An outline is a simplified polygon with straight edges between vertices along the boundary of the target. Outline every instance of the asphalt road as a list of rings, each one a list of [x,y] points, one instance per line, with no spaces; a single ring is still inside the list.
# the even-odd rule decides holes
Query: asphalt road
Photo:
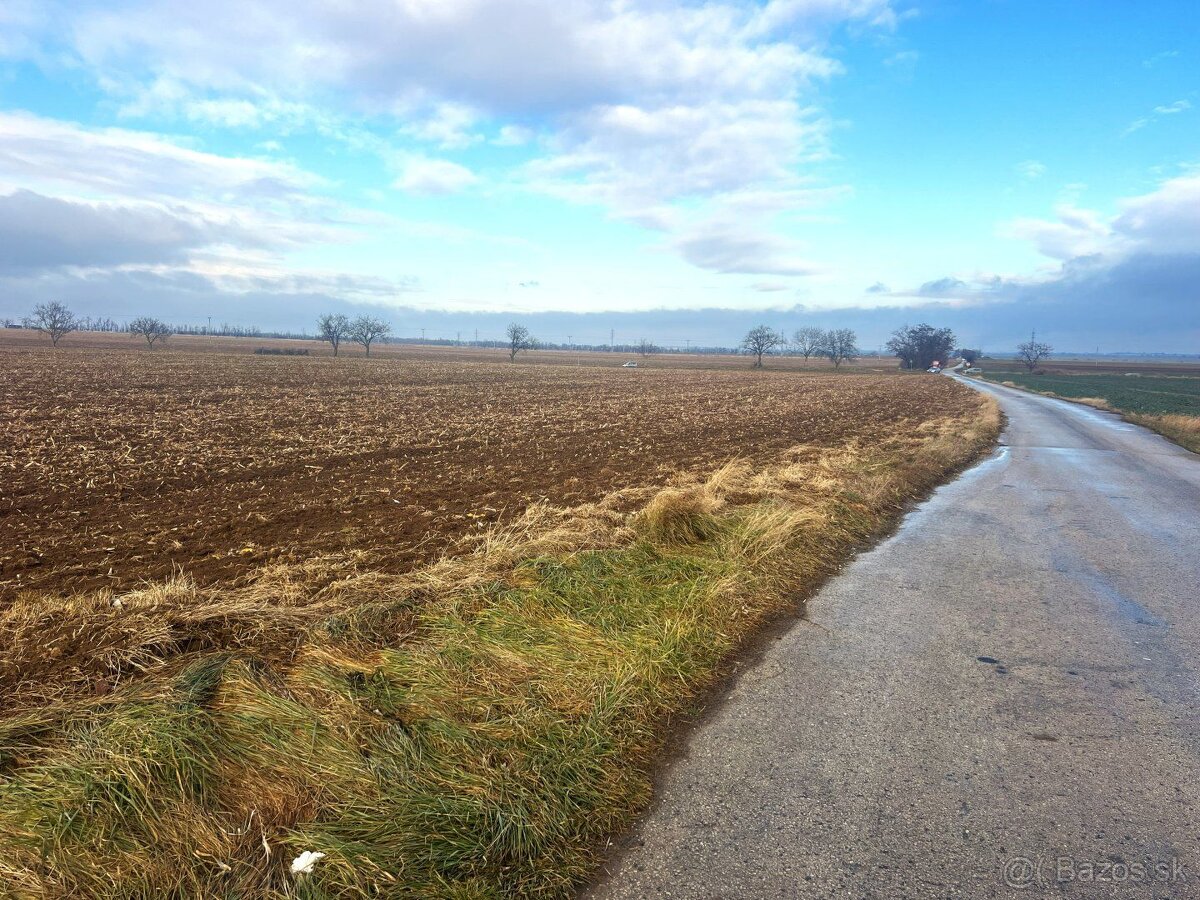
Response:
[[[908,517],[897,534],[850,564],[810,602],[807,617],[782,635],[690,738],[684,753],[662,776],[654,810],[612,859],[591,897],[609,898],[1200,897],[1200,663],[1200,458],[1105,412],[996,387],[979,386],[997,396],[1010,420],[999,453],[946,486]]]

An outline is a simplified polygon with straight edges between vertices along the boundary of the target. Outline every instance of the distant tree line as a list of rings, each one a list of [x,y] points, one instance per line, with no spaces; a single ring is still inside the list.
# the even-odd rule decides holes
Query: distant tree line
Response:
[[[310,339],[309,335],[286,332],[264,332],[258,328],[223,324],[217,327],[186,325],[171,325],[151,316],[139,316],[122,325],[110,318],[77,317],[63,302],[50,301],[36,305],[32,314],[22,319],[22,326],[46,334],[56,348],[63,337],[77,330],[127,333],[145,340],[148,348],[165,343],[172,334]],[[828,358],[835,368],[862,355],[853,329],[824,329],[809,325],[796,329],[790,338],[765,324],[749,330],[737,349],[753,357],[753,367],[762,369],[764,357],[788,351],[807,358]],[[898,359],[902,369],[929,369],[934,363],[943,364],[954,354],[971,366],[983,355],[978,349],[955,348],[956,340],[952,329],[923,324],[898,328],[886,343],[887,351]],[[374,344],[387,341],[393,329],[389,321],[365,314],[352,319],[338,312],[320,316],[317,321],[317,339],[329,343],[336,357],[345,341],[361,345],[368,357]],[[466,341],[469,346],[505,348],[513,362],[521,352],[541,347],[563,349],[561,344],[544,344],[533,337],[526,326],[513,322],[507,327],[505,340]],[[1015,355],[1033,372],[1054,353],[1052,346],[1038,341],[1034,332],[1029,341],[1019,344]],[[571,349],[634,352],[646,357],[666,350],[643,338],[633,345],[609,343],[605,345],[567,344]],[[691,353],[727,353],[729,348],[689,347]],[[465,342],[422,339],[422,343],[461,346]],[[12,327],[16,323],[11,319],[0,319],[0,327]]]

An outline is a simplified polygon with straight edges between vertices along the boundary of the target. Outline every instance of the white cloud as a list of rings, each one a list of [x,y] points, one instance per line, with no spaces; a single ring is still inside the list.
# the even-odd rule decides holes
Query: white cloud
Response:
[[[914,66],[919,59],[919,52],[912,50],[898,52],[884,59],[884,65],[891,68],[910,68]]]
[[[211,245],[233,243],[261,247],[264,239],[248,231],[235,220],[216,221],[187,210],[146,203],[83,203],[49,197],[27,190],[20,190],[0,197],[0,271],[31,271],[68,266],[87,268],[131,264],[181,263],[187,259],[190,252]]]
[[[689,262],[698,267],[725,274],[759,274],[789,276],[807,276],[825,271],[824,267],[806,259],[804,245],[794,240],[754,230],[739,224],[711,222],[687,231],[672,240],[669,245]]]
[[[1179,51],[1175,50],[1169,50],[1158,53],[1144,60],[1142,65],[1146,68],[1152,68],[1168,60],[1180,56]]]
[[[478,182],[478,178],[470,169],[451,161],[420,156],[411,156],[402,163],[402,173],[392,185],[397,188],[417,195],[440,195],[458,193]]]
[[[1121,205],[1121,212],[1112,222],[1112,230],[1120,237],[1123,248],[1159,254],[1174,253],[1200,254],[1200,173],[1166,180],[1154,192],[1125,200]]]
[[[46,26],[46,10],[35,0],[6,0],[0,7],[0,59],[37,59],[41,54],[37,37]]]
[[[1059,260],[1100,255],[1113,259],[1137,253],[1153,254],[1200,253],[1200,175],[1193,174],[1166,180],[1153,192],[1121,201],[1118,215],[1106,216],[1096,211],[1061,205],[1056,208],[1056,220],[1025,218],[1008,223],[1001,231],[1007,236],[1031,241],[1042,255]]]
[[[1168,105],[1162,105],[1154,107],[1154,112],[1159,115],[1170,115],[1185,111],[1191,108],[1190,102],[1185,99],[1180,99]]]
[[[309,127],[392,161],[403,153],[368,130],[345,124],[367,116],[391,119],[399,139],[461,150],[490,133],[501,147],[535,144],[542,155],[521,172],[523,186],[573,201],[600,204],[628,220],[666,227],[673,204],[721,203],[724,195],[785,193],[803,187],[798,170],[829,158],[831,121],[810,96],[816,86],[844,70],[829,50],[835,30],[844,25],[891,30],[898,22],[890,0],[715,0],[702,4],[676,0],[368,0],[334,5],[323,0],[209,0],[202,4],[179,4],[169,0],[130,0],[118,10],[47,1],[72,22],[70,31],[49,32],[64,56],[96,78],[129,115],[169,115],[225,127],[288,130]],[[419,193],[458,192],[476,181],[472,172],[456,163],[415,154],[401,165],[397,187]],[[749,233],[770,230],[773,211],[761,209],[747,225]],[[895,62],[911,61],[913,50],[895,55]]]
[[[791,186],[796,165],[827,158],[829,122],[814,111],[801,109],[794,100],[748,100],[736,103],[713,102],[652,108],[628,105],[598,107],[574,118],[557,140],[559,152],[530,165],[531,184],[549,192],[586,202],[597,202],[627,213],[648,205],[691,197],[711,197],[754,188]]]
[[[1189,100],[1181,99],[1169,104],[1156,106],[1150,115],[1138,118],[1129,124],[1122,134],[1123,138],[1147,126],[1159,118],[1176,114],[1192,109]]]
[[[57,284],[81,298],[90,287],[104,297],[118,281],[134,290],[150,283],[197,292],[318,293],[347,299],[393,297],[409,282],[344,273],[304,271],[289,263],[285,254],[298,248],[357,240],[362,228],[398,228],[327,199],[325,181],[291,164],[208,153],[158,135],[115,128],[89,128],[21,113],[0,113],[0,277],[33,296]]]
[[[798,79],[827,77],[840,67],[820,52],[799,47],[800,30],[813,30],[806,42],[815,45],[820,32],[848,20],[890,25],[888,0],[861,2],[770,2],[762,10],[728,2],[697,6],[646,0],[616,3],[605,0],[368,0],[355,4],[331,4],[317,0],[263,0],[250,6],[234,0],[185,5],[165,0],[144,0],[117,10],[74,10],[71,49],[84,63],[116,82],[142,78],[146,71],[207,91],[267,90],[278,96],[309,96],[323,89],[343,91],[359,107],[389,108],[427,98],[460,102],[495,114],[532,109],[563,111],[647,93],[698,97],[778,91]]]
[[[1054,259],[1065,260],[1098,252],[1108,245],[1111,229],[1099,214],[1067,205],[1061,205],[1056,208],[1057,220],[1047,220],[1032,218],[1019,218],[1009,223],[1000,230],[1003,236],[1032,242],[1039,253]]]
[[[1027,160],[1020,163],[1016,166],[1016,170],[1023,180],[1030,181],[1036,180],[1044,175],[1048,168],[1041,162],[1034,160]]]
[[[410,135],[422,141],[434,143],[444,149],[461,149],[483,140],[483,136],[473,131],[479,119],[479,114],[473,109],[460,103],[439,103],[428,116],[408,115],[409,121],[402,129],[402,133]]]
[[[90,128],[27,114],[0,111],[0,189],[46,185],[95,197],[211,201],[240,204],[305,203],[313,190],[324,186],[320,178],[289,163],[218,155],[197,150],[155,134],[114,128]]]
[[[497,146],[505,146],[509,147],[524,146],[533,140],[536,136],[532,129],[518,125],[505,125],[499,131],[498,136],[491,142]]]

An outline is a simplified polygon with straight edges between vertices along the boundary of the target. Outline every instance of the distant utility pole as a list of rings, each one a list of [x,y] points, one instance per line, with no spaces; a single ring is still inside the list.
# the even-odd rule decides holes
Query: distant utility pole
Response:
[[[478,344],[479,342],[479,331],[477,327],[475,330],[475,343]]]
[[[461,331],[457,331],[459,332],[456,332],[456,344],[461,344]]]
[[[690,339],[685,339],[685,353],[690,353]]]
[[[425,328],[421,328],[421,337],[422,343],[425,339],[425,334],[426,330]]]
[[[610,352],[615,349],[615,329],[610,329]]]
[[[568,346],[571,347],[573,346],[572,336],[568,334]]]

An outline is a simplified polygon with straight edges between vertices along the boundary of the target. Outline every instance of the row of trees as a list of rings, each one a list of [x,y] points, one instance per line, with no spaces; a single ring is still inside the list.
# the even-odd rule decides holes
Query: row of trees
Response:
[[[828,358],[837,368],[843,363],[857,358],[861,352],[858,348],[856,333],[850,329],[822,329],[814,327],[805,327],[797,330],[790,340],[784,334],[765,325],[752,328],[741,342],[740,348],[755,357],[754,368],[763,368],[763,356],[790,347],[806,359],[816,356]]]
[[[63,302],[51,301],[36,306],[32,314],[21,321],[23,326],[47,335],[55,347],[64,336],[78,330],[112,332],[123,332],[145,339],[149,347],[166,342],[169,337],[176,332],[176,328],[154,317],[140,316],[132,319],[123,326],[110,319],[94,319],[77,317]],[[2,319],[0,324],[7,328],[15,323],[10,319]],[[221,326],[227,330],[231,326]]]
[[[837,367],[860,356],[854,331],[850,329],[825,329],[809,326],[797,329],[789,340],[784,334],[762,324],[748,332],[741,344],[741,349],[754,356],[756,368],[762,368],[764,355],[789,349],[807,360],[815,356],[827,358]],[[968,348],[955,349],[956,339],[952,330],[922,323],[897,329],[885,345],[888,352],[900,360],[901,369],[923,370],[957,355],[971,366],[980,358],[980,351]],[[1029,342],[1022,343],[1017,350],[1018,358],[1032,371],[1053,353],[1053,347],[1037,341],[1035,333]]]
[[[741,349],[754,356],[756,369],[763,367],[763,356],[789,348],[807,360],[815,356],[827,358],[837,367],[860,356],[855,333],[852,329],[824,329],[808,326],[797,329],[790,338],[766,325],[761,325],[750,330],[740,344]],[[972,366],[980,356],[980,351],[967,348],[954,349],[956,341],[953,330],[922,324],[897,329],[886,344],[887,351],[900,360],[901,367],[907,369],[925,369],[956,354]],[[391,326],[386,320],[366,315],[351,319],[343,314],[327,314],[319,317],[317,323],[318,338],[330,344],[336,357],[342,344],[348,340],[361,345],[369,357],[372,345],[390,334]],[[65,335],[81,327],[81,321],[60,301],[39,304],[23,322],[24,326],[48,335],[55,347]],[[131,320],[125,327],[129,333],[142,337],[151,348],[166,341],[174,332],[171,326],[154,317],[141,316]],[[1017,346],[1017,356],[1031,372],[1054,352],[1050,345],[1038,341],[1034,332],[1029,340]],[[538,343],[525,326],[512,322],[506,329],[508,356],[514,362],[519,353],[536,348]],[[659,348],[643,339],[635,349],[644,356],[657,352]]]
[[[390,324],[384,320],[364,315],[352,320],[342,314],[327,314],[319,317],[317,323],[318,338],[331,344],[335,357],[339,354],[340,345],[347,340],[361,344],[369,357],[372,343],[388,336],[391,330]],[[536,348],[537,342],[526,327],[512,322],[506,329],[507,343],[510,361],[514,361],[519,352]]]
[[[360,316],[352,320],[343,314],[327,314],[319,317],[317,323],[317,335],[320,340],[330,343],[335,356],[339,355],[340,345],[346,340],[360,344],[365,349],[365,354],[369,357],[372,344],[387,337],[391,331],[391,324],[382,319],[366,315]]]

